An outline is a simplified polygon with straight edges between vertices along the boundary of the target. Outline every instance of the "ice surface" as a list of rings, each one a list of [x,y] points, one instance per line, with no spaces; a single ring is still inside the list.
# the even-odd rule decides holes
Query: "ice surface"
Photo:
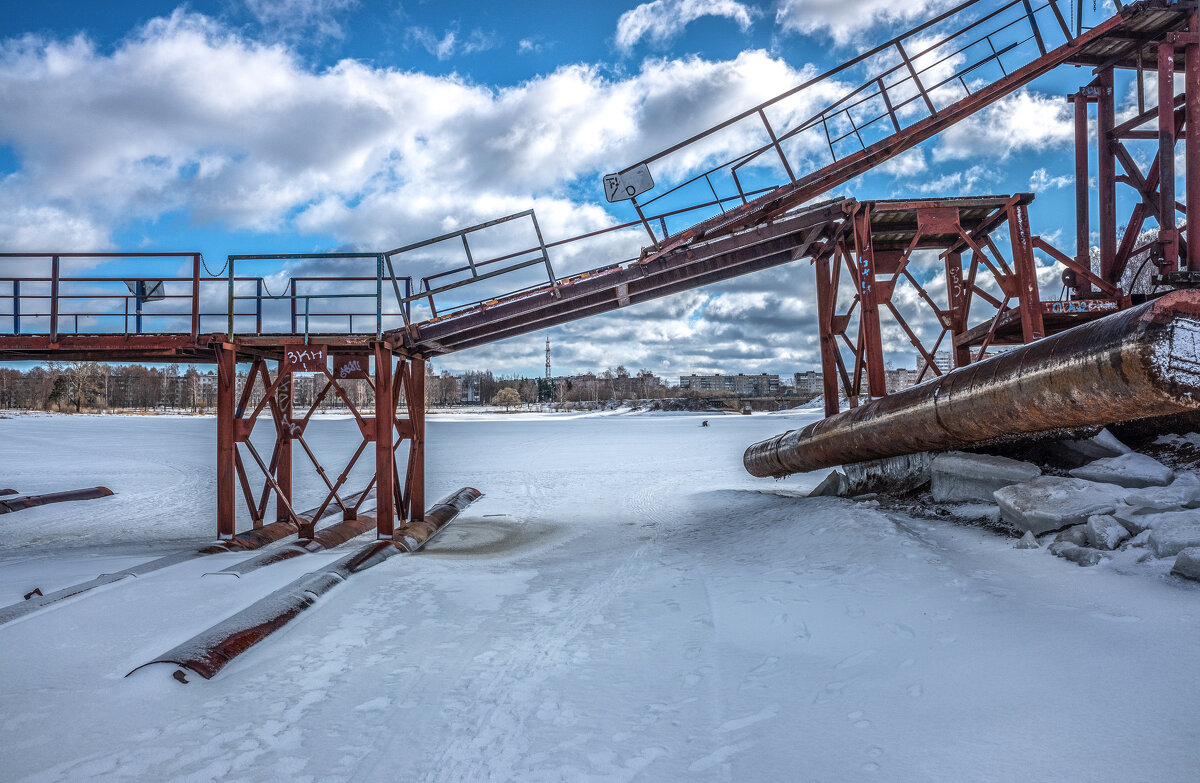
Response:
[[[1200,506],[1200,476],[1193,472],[1176,472],[1175,480],[1165,487],[1153,487],[1131,490],[1126,496],[1125,501],[1132,506],[1155,510],[1173,510]]]
[[[1085,524],[1085,529],[1088,546],[1098,549],[1112,551],[1123,541],[1130,537],[1130,533],[1120,521],[1109,515],[1092,515]]]
[[[1200,510],[1187,510],[1176,512],[1166,512],[1150,515],[1144,518],[1150,528],[1149,545],[1157,557],[1166,557],[1175,555],[1187,547],[1200,546]]]
[[[1065,542],[1073,544],[1077,546],[1086,546],[1088,543],[1088,538],[1086,524],[1077,524],[1065,529],[1058,533],[1054,540],[1056,542]]]
[[[1038,549],[1040,546],[1035,536],[1027,530],[1022,537],[1014,546],[1018,549]]]
[[[1098,482],[1114,484],[1127,488],[1164,487],[1172,483],[1175,477],[1174,471],[1151,457],[1134,452],[1115,457],[1100,459],[1082,467],[1071,470],[1070,474],[1075,477]]]
[[[932,492],[935,501],[944,502],[973,501],[992,501],[995,490],[1013,484],[1027,482],[1041,475],[1041,469],[1030,463],[994,455],[957,452],[947,452],[934,456],[931,466]]]
[[[929,452],[914,453],[844,465],[843,470],[847,480],[846,493],[852,496],[871,493],[886,492],[900,493],[918,488],[929,482],[932,456]]]
[[[1083,546],[1079,546],[1069,542],[1064,541],[1052,543],[1049,548],[1049,553],[1075,563],[1080,566],[1089,567],[1098,564],[1103,558],[1102,553],[1095,549]]]
[[[834,496],[840,496],[844,495],[847,489],[847,480],[845,474],[838,470],[833,470],[809,493],[809,497]]]
[[[1014,551],[1011,538],[978,528],[862,508],[843,498],[803,498],[825,472],[777,481],[751,478],[740,465],[745,445],[778,433],[780,420],[766,416],[700,418],[619,416],[428,422],[430,499],[469,484],[488,493],[418,556],[391,559],[322,597],[317,606],[209,680],[180,685],[165,670],[123,674],[277,588],[342,556],[338,551],[307,555],[233,579],[201,576],[254,554],[215,555],[113,585],[0,628],[0,778],[6,780],[637,781],[1189,781],[1194,779],[1200,702],[1179,695],[1198,692],[1196,589],[1166,575],[1172,561],[1155,560],[1118,572],[1117,557],[1085,570],[1038,551]],[[116,477],[129,492],[98,503],[6,514],[12,537],[0,542],[0,595],[11,597],[30,583],[66,584],[212,536],[212,419],[0,419],[0,476],[20,475],[23,488],[70,471]],[[352,421],[328,421],[311,431],[348,457],[362,440]],[[298,492],[317,492],[321,481],[297,470]],[[1125,672],[1098,685],[1095,672]]]
[[[1111,513],[1126,491],[1121,487],[1073,478],[1042,476],[1026,483],[1012,485],[997,490],[994,494],[1004,520],[1023,530],[1029,530],[1036,535],[1057,530],[1071,525],[1084,524],[1091,515]]]
[[[1190,547],[1179,552],[1170,573],[1190,579],[1200,581],[1200,547]]]
[[[1096,459],[1114,457],[1131,452],[1130,448],[1121,442],[1106,429],[1102,429],[1092,438],[1062,440],[1046,445],[1049,452],[1069,465],[1081,465]]]

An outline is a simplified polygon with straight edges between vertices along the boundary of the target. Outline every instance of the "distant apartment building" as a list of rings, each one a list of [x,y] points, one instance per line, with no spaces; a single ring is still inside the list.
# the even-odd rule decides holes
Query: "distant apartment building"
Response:
[[[462,404],[477,404],[481,402],[481,378],[475,374],[469,374],[456,377],[459,393],[459,402]]]
[[[821,372],[809,370],[811,371],[793,373],[795,391],[797,395],[806,395],[819,394],[823,393],[823,375]]]
[[[933,356],[934,363],[942,373],[949,373],[953,368],[953,359],[951,353],[947,351],[938,351]],[[918,353],[915,358],[915,368],[918,373],[925,367],[925,357]],[[925,375],[929,377],[929,372]]]
[[[816,395],[824,392],[822,371],[811,371],[799,372],[793,374],[796,395]],[[916,384],[919,371],[903,369],[885,370],[885,386],[887,393],[893,393],[910,387]],[[864,394],[869,393],[869,384],[865,371],[862,378]],[[926,373],[926,379],[932,377],[932,373]]]
[[[704,392],[726,392],[742,396],[771,396],[780,393],[780,379],[778,374],[766,374],[748,375],[740,373],[736,375],[700,375],[694,374],[679,377],[679,388]]]

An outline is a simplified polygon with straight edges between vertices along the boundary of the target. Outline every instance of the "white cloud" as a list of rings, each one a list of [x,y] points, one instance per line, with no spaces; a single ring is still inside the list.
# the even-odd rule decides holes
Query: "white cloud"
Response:
[[[528,38],[524,38],[519,41],[517,49],[518,54],[539,53],[544,50],[545,46],[539,35]]]
[[[357,0],[245,0],[246,7],[263,27],[286,36],[310,35],[314,34],[318,37],[340,39],[345,35],[337,18],[338,14],[357,6]]]
[[[890,159],[878,167],[878,171],[900,178],[907,177],[922,173],[928,168],[922,147],[917,147]]]
[[[499,43],[499,37],[493,32],[485,32],[478,28],[465,35],[461,34],[456,26],[452,26],[439,37],[427,27],[410,27],[407,31],[408,37],[439,60],[445,60],[458,55],[469,55],[495,48]]]
[[[1029,150],[1037,151],[1070,145],[1074,138],[1073,110],[1070,104],[1062,98],[1021,90],[997,102],[942,132],[933,151],[934,162],[983,157],[1006,159],[1015,152]]]
[[[893,0],[779,0],[776,9],[776,22],[784,31],[805,34],[828,32],[839,46],[861,38],[871,26],[882,24],[901,24],[910,25],[919,23],[954,4],[954,0],[906,0],[900,3]]]
[[[655,45],[665,44],[681,33],[686,25],[704,16],[714,16],[727,18],[736,23],[744,33],[760,13],[756,8],[734,0],[651,0],[623,13],[618,20],[616,36],[617,47],[628,54],[639,41],[644,39]]]
[[[919,192],[947,196],[970,195],[975,193],[978,185],[991,181],[996,178],[996,173],[980,165],[976,165],[962,171],[949,172],[935,178],[921,182],[916,187]]]
[[[29,37],[0,43],[0,91],[7,111],[0,115],[0,142],[16,149],[22,169],[0,183],[0,198],[42,215],[49,209],[72,215],[88,236],[106,235],[116,227],[182,209],[197,223],[263,231],[302,231],[328,235],[357,246],[395,246],[442,230],[447,218],[461,226],[536,205],[558,238],[612,222],[599,205],[599,174],[643,157],[800,81],[808,75],[761,51],[747,51],[730,61],[650,59],[628,77],[614,79],[587,65],[566,66],[518,85],[497,90],[451,77],[378,68],[350,59],[322,71],[306,65],[285,46],[254,41],[202,15],[179,11],[149,23],[107,53],[82,36],[64,41]],[[753,130],[732,131],[655,167],[660,179],[758,143]],[[35,221],[0,235],[0,242],[52,246],[68,238],[54,233],[54,221]],[[594,194],[580,199],[577,181],[596,176]],[[46,233],[29,237],[39,224]]]
[[[1032,174],[1029,181],[1029,186],[1031,190],[1035,192],[1066,187],[1074,183],[1074,175],[1050,176],[1045,168],[1037,168]]]

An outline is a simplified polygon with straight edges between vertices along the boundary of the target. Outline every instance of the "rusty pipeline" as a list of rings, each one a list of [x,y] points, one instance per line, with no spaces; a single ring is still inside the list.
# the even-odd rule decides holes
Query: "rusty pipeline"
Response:
[[[229,539],[200,549],[174,553],[113,573],[100,575],[96,578],[45,594],[31,594],[21,603],[0,607],[0,626],[28,615],[44,607],[102,586],[130,577],[137,577],[207,555],[257,549],[296,533],[299,526],[289,519],[264,525],[260,528],[242,532]],[[300,514],[301,519],[312,519],[319,510],[315,508]],[[356,501],[361,492],[348,497],[347,502]],[[327,509],[323,517],[336,513],[336,509]]]
[[[230,566],[217,573],[239,576],[253,570],[306,554],[330,549],[359,536],[375,528],[377,522],[373,516],[360,515],[353,519],[344,520],[317,531],[311,540],[297,542]]]
[[[1146,418],[1200,410],[1200,291],[1174,291],[1157,299],[959,369],[935,379],[749,446],[744,455],[744,465],[753,476],[773,477],[925,451],[938,451],[1041,437]]]
[[[154,663],[170,663],[181,667],[173,673],[174,678],[186,684],[188,670],[209,680],[232,660],[284,626],[305,610],[315,604],[318,598],[353,575],[374,566],[395,555],[419,549],[482,493],[471,488],[463,488],[427,511],[425,521],[411,524],[431,527],[433,533],[418,543],[384,540],[375,541],[325,567],[301,577],[131,672]]]
[[[114,494],[110,489],[102,486],[63,491],[38,495],[20,495],[11,490],[0,491],[0,514],[15,512],[38,506],[61,502],[87,500],[110,496]]]
[[[236,534],[230,539],[218,542],[201,550],[201,554],[213,554],[236,551],[254,550],[299,532],[299,525],[291,519],[284,519]],[[302,522],[314,524],[338,512],[340,508],[331,505],[325,508],[319,519],[315,517],[320,508],[314,508],[297,515]],[[365,492],[356,492],[346,497],[345,504],[357,503]],[[366,491],[367,500],[374,496],[374,490]]]
[[[422,520],[415,520],[395,529],[393,540],[397,547],[406,552],[417,552],[443,530],[447,524],[469,505],[483,495],[477,489],[466,487],[459,490],[429,510]]]

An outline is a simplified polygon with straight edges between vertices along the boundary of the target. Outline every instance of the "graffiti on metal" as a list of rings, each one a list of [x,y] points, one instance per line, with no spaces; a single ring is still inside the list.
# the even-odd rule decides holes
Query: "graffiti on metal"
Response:
[[[334,355],[334,375],[338,380],[357,379],[368,379],[369,357],[365,354],[358,354],[354,355]]]
[[[1051,314],[1062,314],[1116,311],[1118,307],[1117,302],[1110,300],[1076,300],[1072,301],[1055,301],[1043,303],[1044,312]]]
[[[327,347],[323,345],[300,344],[298,345],[284,345],[285,371],[322,371],[326,366],[328,356]]]

